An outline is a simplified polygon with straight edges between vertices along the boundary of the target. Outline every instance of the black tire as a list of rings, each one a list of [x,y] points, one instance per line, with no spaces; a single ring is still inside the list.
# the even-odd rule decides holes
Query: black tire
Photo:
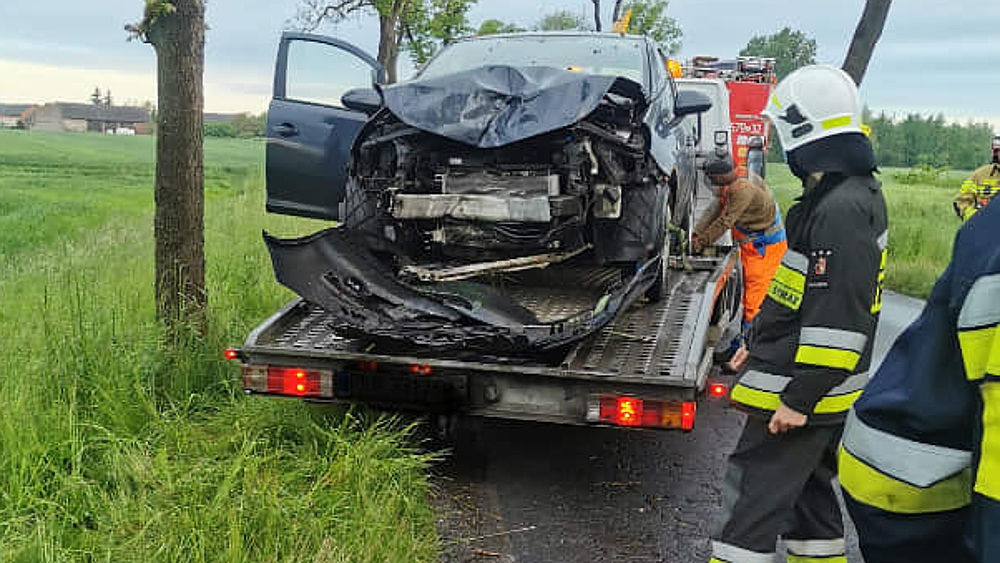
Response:
[[[365,230],[377,232],[377,201],[374,196],[365,192],[358,184],[354,178],[349,178],[346,185],[345,196],[341,209],[340,220],[347,229],[360,231]]]
[[[671,214],[669,203],[669,187],[664,185],[659,199],[661,207],[659,212],[653,216],[657,217],[658,223],[654,231],[659,250],[660,260],[657,276],[652,285],[646,290],[645,295],[650,302],[659,302],[668,295],[670,287],[669,263],[671,234],[668,228],[668,224]]]

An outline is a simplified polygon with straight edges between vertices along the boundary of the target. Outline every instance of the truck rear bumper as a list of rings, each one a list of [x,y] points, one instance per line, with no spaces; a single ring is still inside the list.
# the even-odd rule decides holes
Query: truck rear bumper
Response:
[[[447,357],[422,348],[413,348],[409,354],[382,350],[368,341],[338,335],[324,309],[296,299],[253,331],[238,354],[243,363],[243,387],[248,393],[299,397],[314,401],[363,403],[388,408],[442,413],[459,412],[480,416],[577,424],[608,424],[609,408],[632,409],[647,422],[661,420],[688,402],[691,406],[705,387],[715,343],[728,325],[739,322],[738,299],[740,279],[736,251],[720,258],[692,260],[687,270],[675,271],[668,299],[632,308],[591,338],[584,339],[565,356],[548,362],[502,357]],[[620,425],[625,419],[610,421]]]

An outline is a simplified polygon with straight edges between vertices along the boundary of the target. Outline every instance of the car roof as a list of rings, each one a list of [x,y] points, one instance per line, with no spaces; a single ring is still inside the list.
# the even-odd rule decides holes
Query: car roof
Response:
[[[610,39],[634,41],[647,41],[646,36],[638,35],[628,35],[616,33],[604,32],[597,32],[574,30],[568,31],[533,31],[479,35],[472,35],[459,38],[454,42],[470,41],[488,39],[518,38],[521,37],[586,37],[590,38],[595,37]]]

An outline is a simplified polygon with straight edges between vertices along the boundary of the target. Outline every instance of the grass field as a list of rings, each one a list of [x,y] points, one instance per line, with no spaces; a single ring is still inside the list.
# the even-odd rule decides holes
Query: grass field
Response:
[[[210,317],[209,335],[174,350],[164,349],[152,306],[152,195],[154,146],[152,138],[0,131],[0,371],[0,562],[173,562],[337,562],[432,561],[438,551],[424,470],[433,459],[414,449],[413,429],[363,413],[343,413],[291,401],[245,398],[240,394],[234,368],[219,355],[291,296],[275,284],[260,233],[261,227],[283,234],[311,232],[317,223],[263,214],[262,143],[208,138],[206,148],[206,236]],[[900,185],[885,174],[891,226],[888,286],[905,293],[924,295],[949,258],[952,235],[959,224],[950,213],[950,188]],[[797,182],[780,166],[770,167],[770,180],[785,208],[798,192]]]
[[[880,175],[888,207],[890,232],[889,237],[889,256],[887,264],[886,287],[898,292],[918,297],[926,297],[935,280],[944,270],[951,256],[953,238],[961,223],[953,213],[951,201],[967,173],[952,172],[936,185],[904,185],[894,178],[899,170],[887,169]],[[783,210],[787,210],[801,192],[801,183],[782,165],[768,164],[768,182],[773,188]]]
[[[153,142],[152,138],[0,132],[0,333],[3,343],[0,368],[0,562],[72,561],[317,562],[432,561],[437,549],[425,474],[430,457],[413,449],[412,429],[393,421],[311,407],[297,401],[244,398],[239,392],[234,365],[221,360],[220,350],[243,339],[248,330],[291,296],[275,284],[260,233],[261,227],[284,233],[313,230],[314,225],[263,215],[261,142],[209,139],[206,146],[206,232],[210,317],[208,336],[168,352],[162,345],[152,306],[152,224]]]

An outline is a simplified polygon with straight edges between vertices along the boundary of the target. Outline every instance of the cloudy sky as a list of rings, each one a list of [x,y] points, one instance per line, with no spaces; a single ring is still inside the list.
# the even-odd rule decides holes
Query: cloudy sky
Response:
[[[0,0],[0,102],[85,101],[95,86],[110,89],[117,102],[155,100],[155,60],[151,46],[127,41],[123,25],[140,17],[142,0]],[[988,119],[1000,127],[1000,25],[1000,2],[979,0],[896,0],[862,91],[866,102],[878,111],[940,113],[954,119]],[[819,41],[818,61],[840,65],[864,0],[671,0],[669,10],[685,30],[682,58],[701,53],[733,57],[752,35],[776,32],[785,25],[802,30]],[[295,12],[298,0],[209,0],[206,73],[206,110],[211,111],[258,111],[266,110],[277,40],[285,23]],[[511,21],[527,27],[551,10],[566,9],[589,15],[590,0],[480,0],[469,15],[474,26],[487,17]],[[378,25],[373,17],[359,17],[322,30],[375,52]]]

